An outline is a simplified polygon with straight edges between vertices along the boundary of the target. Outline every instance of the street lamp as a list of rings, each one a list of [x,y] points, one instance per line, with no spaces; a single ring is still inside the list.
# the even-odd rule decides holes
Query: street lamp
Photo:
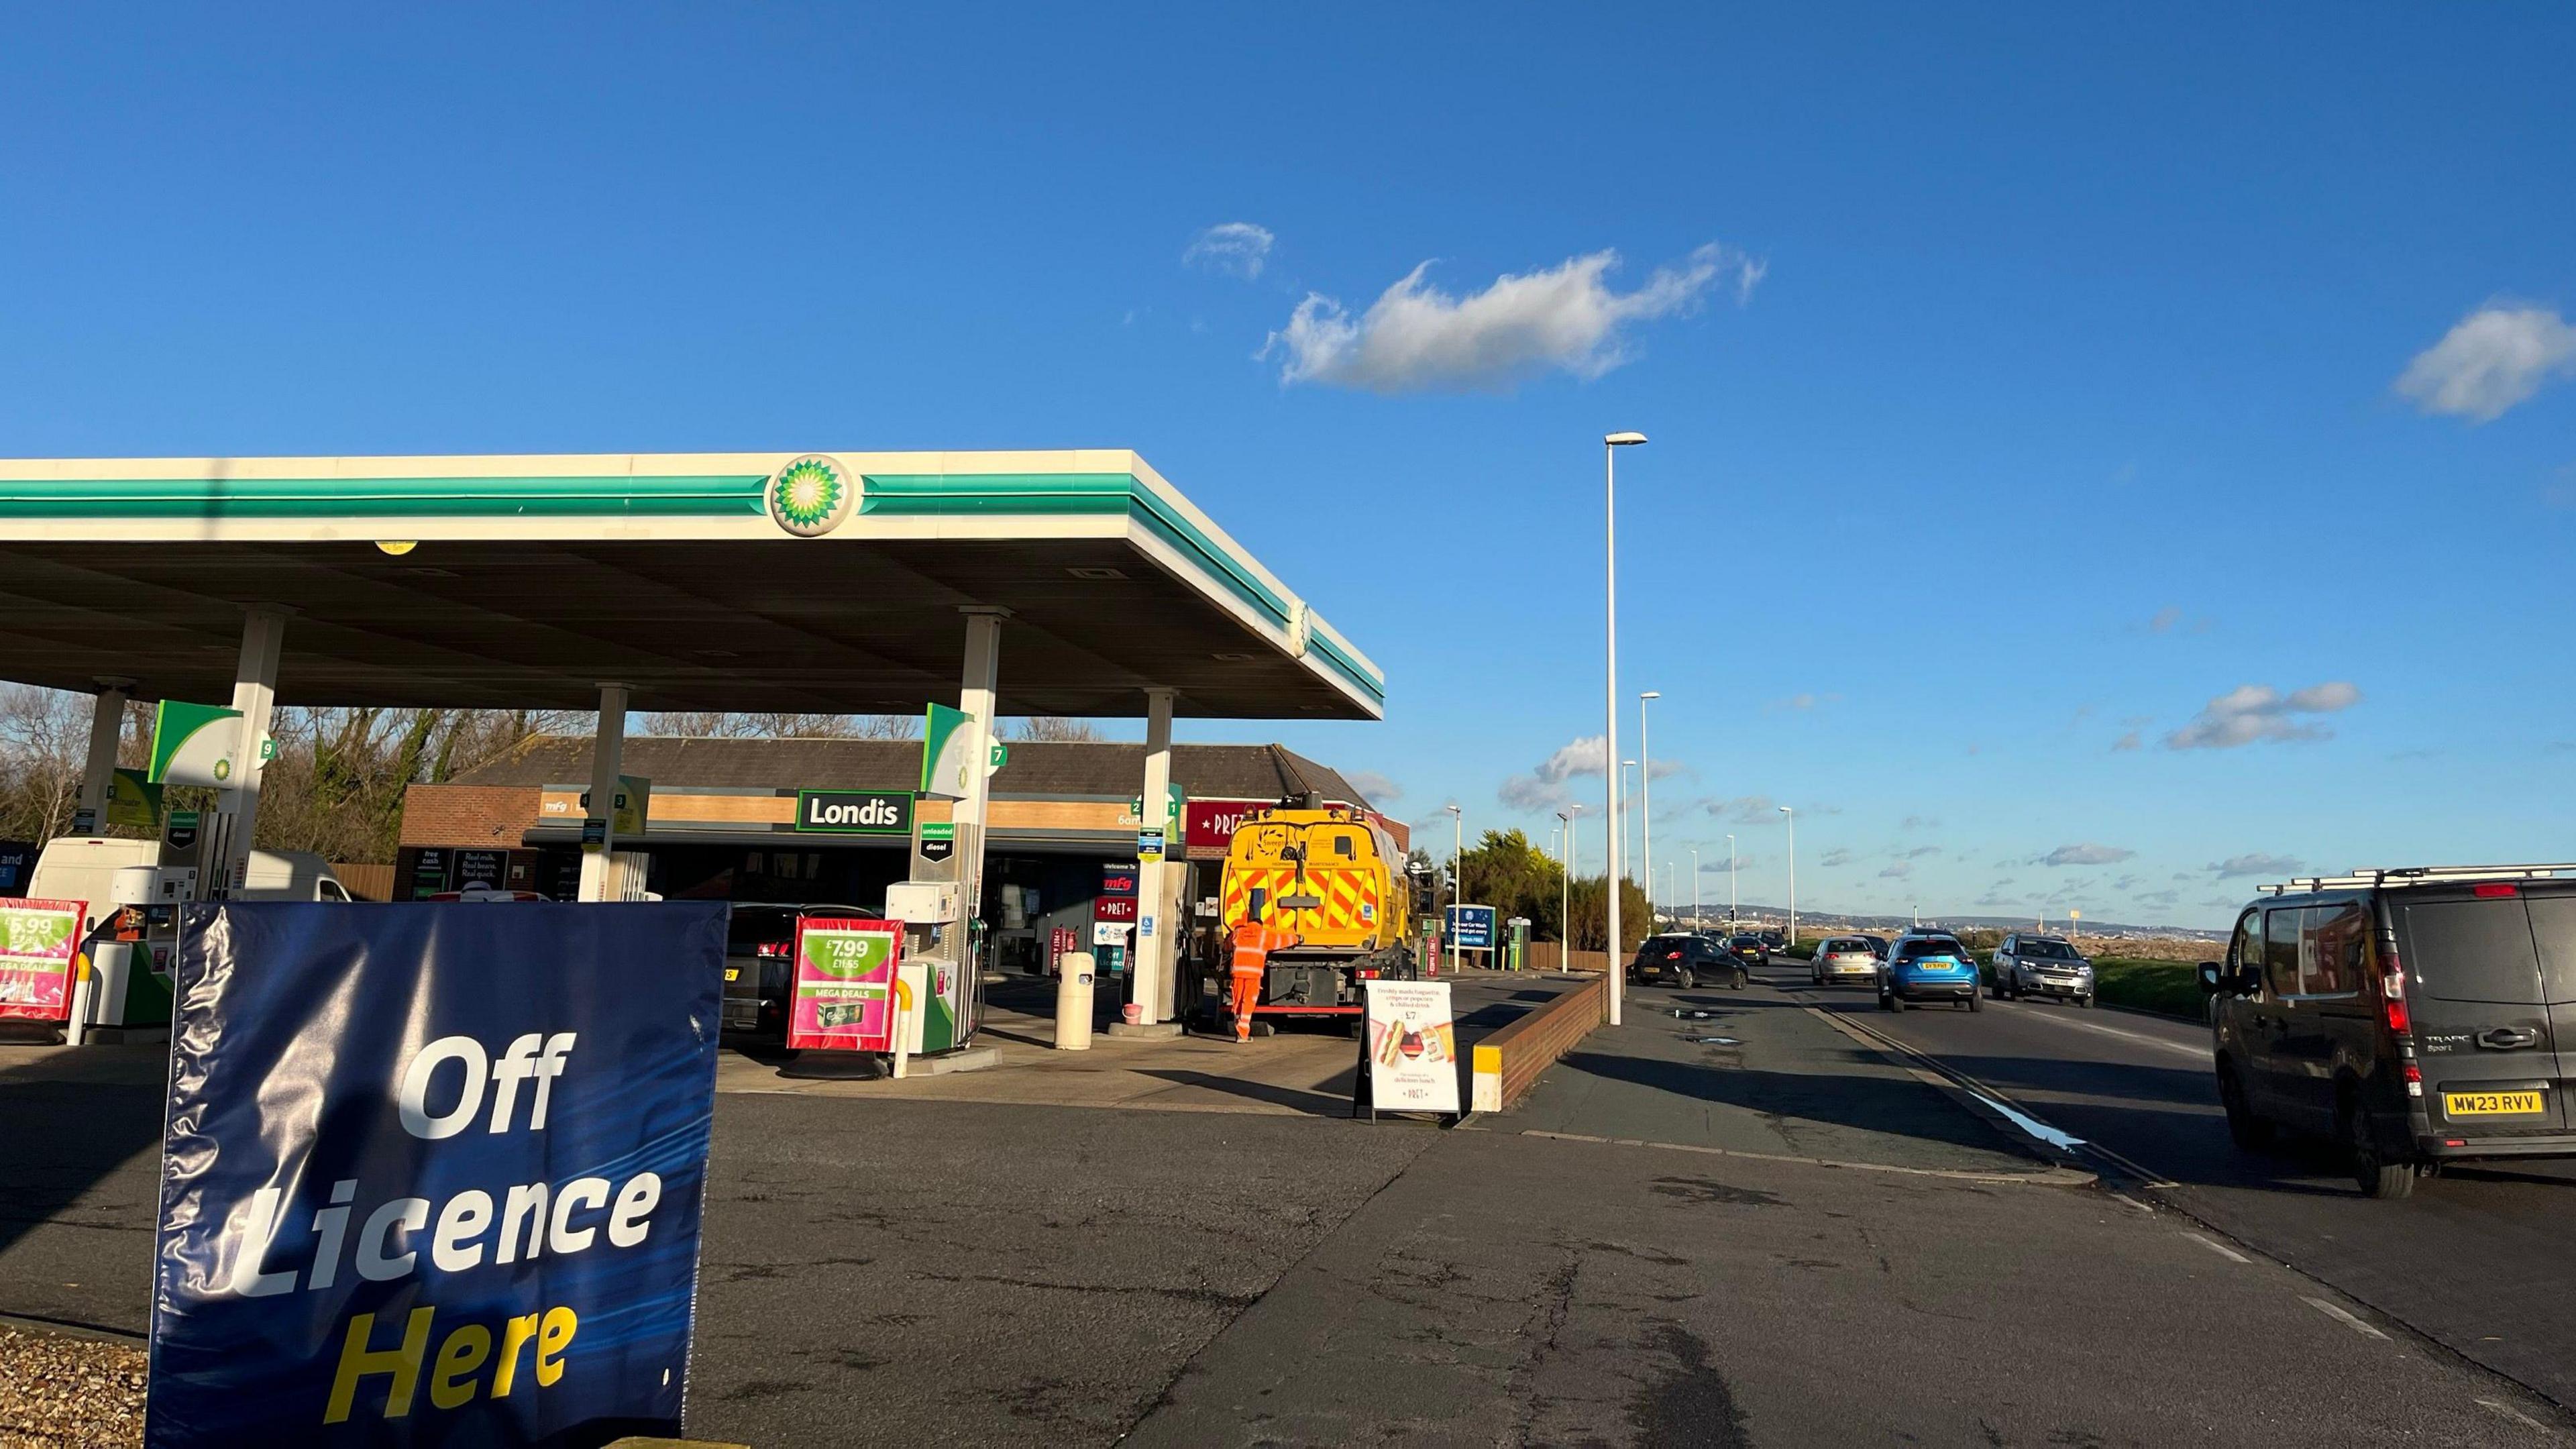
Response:
[[[1629,837],[1633,833],[1634,817],[1632,813],[1622,815],[1620,828],[1622,860],[1631,870],[1635,867],[1633,844]],[[1623,760],[1621,764],[1621,778],[1623,798],[1628,793],[1629,777],[1628,772],[1636,769],[1638,762],[1634,760]]]
[[[1738,906],[1737,887],[1737,862],[1736,837],[1730,833],[1727,837],[1729,849],[1730,895],[1728,923],[1731,931],[1735,927]]]
[[[1655,880],[1651,849],[1651,774],[1647,724],[1647,703],[1660,698],[1660,692],[1649,690],[1639,694],[1640,740],[1639,771],[1640,799],[1640,819],[1643,842],[1641,861],[1646,879],[1650,927],[1656,922],[1654,895]],[[1667,893],[1667,906],[1671,902]]]
[[[1794,812],[1791,806],[1781,805],[1778,810],[1787,818],[1788,830],[1788,931],[1786,939],[1789,948],[1794,949],[1796,942],[1795,860]]]
[[[1605,766],[1619,759],[1616,718],[1618,697],[1617,663],[1615,501],[1615,458],[1617,448],[1645,444],[1644,434],[1634,431],[1605,434]],[[1619,779],[1608,770],[1609,840],[1606,961],[1608,982],[1608,1023],[1617,1027],[1623,1020],[1623,972],[1615,958],[1620,944]]]
[[[1453,817],[1453,860],[1451,876],[1451,918],[1448,925],[1454,947],[1456,908],[1463,902],[1463,816],[1461,807],[1453,803],[1444,807]]]
[[[1692,866],[1692,890],[1691,917],[1694,928],[1700,926],[1700,870],[1698,849],[1694,846],[1690,851]]]
[[[1560,911],[1560,970],[1570,970],[1571,935],[1570,906],[1570,890],[1571,854],[1577,842],[1576,819],[1580,809],[1580,804],[1570,804],[1568,810],[1557,813],[1557,818],[1564,822],[1564,850],[1560,857],[1561,904]]]

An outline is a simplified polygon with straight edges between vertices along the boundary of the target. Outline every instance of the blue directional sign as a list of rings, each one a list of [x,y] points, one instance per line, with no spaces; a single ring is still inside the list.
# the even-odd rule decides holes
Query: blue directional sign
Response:
[[[1454,905],[1449,908],[1450,944],[1454,950],[1489,950],[1495,947],[1497,936],[1497,908],[1485,905]]]
[[[677,1435],[686,1388],[728,908],[720,903],[254,904],[188,907],[175,999],[150,1342],[147,1446],[600,1444],[623,1435]]]

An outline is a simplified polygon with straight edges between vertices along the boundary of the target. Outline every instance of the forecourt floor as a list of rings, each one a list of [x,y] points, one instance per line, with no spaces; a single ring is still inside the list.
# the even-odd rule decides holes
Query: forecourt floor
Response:
[[[693,1434],[766,1446],[863,1443],[1880,1443],[2576,1443],[2559,1412],[2289,1270],[2027,1157],[1948,1097],[1765,987],[1745,993],[1637,991],[1627,1027],[1595,1033],[1516,1110],[1455,1129],[1303,1111],[1176,1111],[737,1092],[721,1095],[688,1424]],[[83,1139],[51,1150],[57,1170],[0,1183],[0,1313],[105,1312],[140,1325],[151,1149],[119,1121],[158,1102],[157,1086],[49,1083],[42,1057],[0,1062],[0,1136]]]

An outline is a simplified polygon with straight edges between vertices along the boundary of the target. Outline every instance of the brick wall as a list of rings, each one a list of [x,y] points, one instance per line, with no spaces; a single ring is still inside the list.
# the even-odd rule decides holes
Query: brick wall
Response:
[[[399,841],[400,845],[499,848],[516,847],[527,829],[539,820],[540,788],[535,786],[407,786]]]

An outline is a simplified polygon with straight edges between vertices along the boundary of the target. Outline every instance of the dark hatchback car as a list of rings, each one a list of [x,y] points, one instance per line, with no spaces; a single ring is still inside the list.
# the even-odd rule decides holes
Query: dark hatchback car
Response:
[[[793,993],[793,958],[797,922],[802,918],[881,919],[881,912],[853,906],[826,904],[801,905],[739,902],[732,905],[722,996],[722,1029],[726,1032],[785,1041],[788,1005]]]
[[[1697,934],[1671,934],[1646,938],[1640,945],[1629,972],[1632,979],[1645,984],[1662,983],[1693,989],[1703,980],[1714,982],[1724,978],[1735,989],[1744,989],[1748,979],[1743,965]]]
[[[2566,1097],[2576,1078],[2576,879],[2555,878],[2556,866],[2376,870],[2288,882],[2243,909],[2222,962],[2202,963],[2202,985],[2209,991],[2218,1087],[2237,1144],[2257,1150],[2280,1128],[2332,1140],[2348,1151],[2355,1181],[2371,1197],[2401,1197],[2441,1163],[2479,1158],[2576,1158],[2576,1117]]]
[[[1727,939],[1724,946],[1725,953],[1735,961],[1747,967],[1770,965],[1770,954],[1776,945],[1760,934],[1739,934]]]

